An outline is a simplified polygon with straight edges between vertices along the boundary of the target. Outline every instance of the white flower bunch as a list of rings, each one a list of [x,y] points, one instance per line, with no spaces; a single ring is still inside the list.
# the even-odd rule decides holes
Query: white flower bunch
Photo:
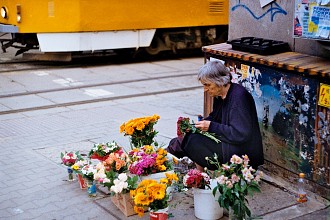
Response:
[[[126,174],[127,173],[121,173],[117,176],[119,177],[114,180],[114,184],[115,185],[111,186],[110,191],[114,192],[115,193],[121,193],[124,189],[128,189],[128,184],[127,180],[128,178]]]
[[[109,148],[106,149],[106,153],[111,152],[112,152],[118,149],[119,145],[114,141],[106,143],[106,146]]]
[[[92,165],[86,165],[81,169],[81,173],[82,173],[84,177],[91,179],[95,178],[94,177],[94,175],[97,171],[96,167]]]

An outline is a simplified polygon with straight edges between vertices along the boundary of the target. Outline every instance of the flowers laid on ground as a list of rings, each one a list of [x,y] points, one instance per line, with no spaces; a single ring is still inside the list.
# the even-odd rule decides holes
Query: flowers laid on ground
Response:
[[[177,181],[179,179],[175,173],[170,174],[166,173],[166,178],[161,179],[159,182],[155,180],[151,179],[146,179],[141,181],[135,190],[131,190],[130,193],[133,198],[134,202],[134,209],[137,214],[141,217],[143,216],[145,207],[146,208],[147,206],[150,210],[155,211],[169,207],[168,206],[168,202],[169,196],[166,192],[167,187],[172,185],[173,181]]]
[[[137,118],[132,119],[124,123],[120,126],[120,133],[124,133],[125,136],[130,136],[131,143],[134,147],[138,148],[143,146],[146,145],[150,145],[154,143],[154,141],[157,146],[157,144],[154,140],[154,138],[157,134],[158,132],[154,130],[154,126],[157,122],[160,117],[161,116],[159,116],[155,114],[153,116],[149,116]]]
[[[115,152],[121,148],[115,141],[111,141],[113,142],[102,143],[94,144],[93,148],[91,149],[89,153],[89,157],[93,159],[98,159],[102,161],[106,159],[110,153]]]
[[[206,172],[202,172],[197,169],[190,169],[187,174],[183,177],[183,184],[185,187],[192,188],[207,189],[211,189],[210,186],[210,177]]]
[[[146,145],[140,148],[135,148],[131,150],[128,154],[130,158],[129,172],[132,174],[139,175],[148,175],[154,173],[167,171],[172,170],[172,162],[168,160],[167,156],[167,152],[164,148],[159,148],[155,150],[153,146],[149,145]]]
[[[177,123],[177,133],[178,137],[182,137],[188,133],[188,132],[197,133],[201,134],[213,140],[217,143],[219,143],[221,142],[216,136],[214,133],[206,132],[207,131],[202,131],[194,126],[194,124],[193,120],[191,124],[190,119],[191,118],[185,117],[179,117]]]
[[[255,192],[260,192],[259,182],[262,174],[257,174],[256,170],[252,168],[249,164],[249,159],[247,155],[240,157],[234,154],[230,160],[230,164],[226,163],[221,165],[216,155],[213,159],[209,158],[206,158],[208,162],[217,166],[217,170],[214,171],[214,175],[216,176],[217,186],[213,190],[213,195],[215,195],[216,191],[219,191],[220,195],[218,199],[219,205],[227,209],[232,209],[235,215],[240,219],[246,219],[247,216],[251,217],[251,213],[247,205],[247,201],[246,196]]]

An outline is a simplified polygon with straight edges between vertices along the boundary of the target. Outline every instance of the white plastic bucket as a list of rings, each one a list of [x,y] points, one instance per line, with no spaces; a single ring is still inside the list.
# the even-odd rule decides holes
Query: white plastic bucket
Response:
[[[216,197],[213,196],[212,191],[212,190],[203,189],[193,188],[194,200],[194,208],[195,216],[200,219],[207,220],[212,220],[219,219],[223,217],[223,208],[219,206],[219,203],[215,200],[217,199],[219,194],[217,192]]]

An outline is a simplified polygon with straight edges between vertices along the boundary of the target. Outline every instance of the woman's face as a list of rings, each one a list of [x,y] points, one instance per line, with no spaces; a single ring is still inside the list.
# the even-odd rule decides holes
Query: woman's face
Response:
[[[200,82],[202,83],[204,87],[204,91],[207,91],[210,96],[213,97],[220,96],[222,93],[223,87],[220,87],[215,84],[216,83],[206,82]]]

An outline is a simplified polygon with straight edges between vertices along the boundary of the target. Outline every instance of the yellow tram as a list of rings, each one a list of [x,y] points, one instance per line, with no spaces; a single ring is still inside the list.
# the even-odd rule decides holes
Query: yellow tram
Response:
[[[17,55],[31,49],[38,49],[44,53],[63,52],[101,51],[128,48],[136,49],[141,48],[151,54],[156,54],[161,51],[194,48],[200,48],[205,45],[221,42],[227,39],[229,0],[161,0],[155,1],[149,0],[24,0],[0,0],[0,34],[7,33],[11,34],[11,38],[0,38],[3,51],[10,46],[19,48]]]

